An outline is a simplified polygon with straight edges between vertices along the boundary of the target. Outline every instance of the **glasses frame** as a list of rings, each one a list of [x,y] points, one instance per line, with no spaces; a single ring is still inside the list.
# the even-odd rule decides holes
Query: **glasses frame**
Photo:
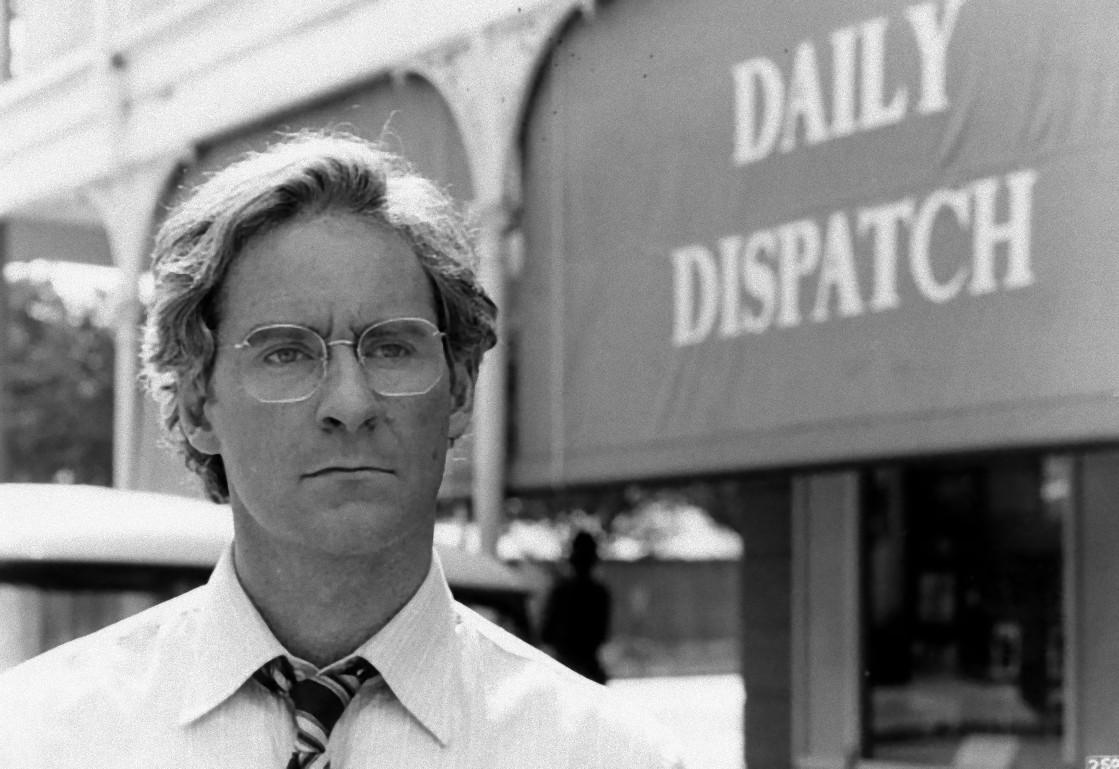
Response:
[[[444,362],[448,371],[453,364],[448,346],[448,335],[433,322],[427,319],[418,317],[394,317],[375,322],[365,327],[351,339],[326,340],[320,333],[309,327],[300,324],[288,323],[267,324],[251,329],[242,341],[225,346],[239,351],[251,348],[250,337],[261,331],[275,329],[296,329],[309,332],[319,340],[322,347],[321,372],[313,388],[306,394],[297,398],[274,399],[264,399],[253,393],[241,382],[247,394],[258,402],[268,404],[284,404],[299,403],[310,399],[320,388],[327,377],[331,354],[331,348],[340,345],[349,347],[360,368],[365,372],[365,357],[361,350],[361,342],[371,330],[390,323],[405,321],[417,322],[431,328],[431,336],[438,338],[442,347]],[[366,385],[369,390],[384,398],[412,397],[429,393],[442,379],[445,372],[441,372],[426,389],[404,393],[383,393],[378,390],[366,379]]]

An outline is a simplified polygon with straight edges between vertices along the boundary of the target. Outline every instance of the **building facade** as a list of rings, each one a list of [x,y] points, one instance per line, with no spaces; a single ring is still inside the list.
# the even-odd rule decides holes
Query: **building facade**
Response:
[[[1119,752],[1119,623],[1116,504],[1119,500],[1119,320],[1111,302],[1119,282],[1119,57],[1113,44],[1119,13],[1105,2],[950,0],[813,3],[641,0],[467,3],[389,2],[40,2],[8,0],[12,79],[0,86],[0,208],[8,260],[46,252],[119,266],[118,382],[135,381],[140,279],[159,212],[199,175],[281,130],[330,125],[389,142],[443,183],[478,217],[483,278],[503,310],[503,342],[483,368],[467,472],[448,480],[449,495],[469,495],[492,549],[506,495],[633,483],[706,484],[733,510],[744,540],[740,605],[746,758],[752,768],[942,765],[1079,767],[1086,756]],[[154,416],[131,387],[119,388],[115,437],[117,485],[177,489],[179,470],[155,448]]]

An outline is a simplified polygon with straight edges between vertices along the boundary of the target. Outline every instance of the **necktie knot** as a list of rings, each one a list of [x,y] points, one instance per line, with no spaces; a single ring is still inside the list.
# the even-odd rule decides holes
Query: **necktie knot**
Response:
[[[310,767],[330,767],[324,756],[331,731],[362,684],[376,673],[372,665],[360,657],[355,657],[327,671],[317,672],[295,668],[287,657],[277,657],[259,669],[253,677],[268,689],[292,702],[295,717],[296,735],[294,750],[287,769],[306,769]]]

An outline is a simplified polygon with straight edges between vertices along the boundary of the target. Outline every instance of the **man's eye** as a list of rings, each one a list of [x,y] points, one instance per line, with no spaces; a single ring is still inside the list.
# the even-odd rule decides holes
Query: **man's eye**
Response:
[[[406,358],[412,355],[414,351],[411,346],[401,342],[382,342],[369,347],[366,351],[366,358],[370,358],[386,360],[397,360]]]
[[[266,352],[261,356],[261,360],[266,364],[271,365],[287,365],[312,360],[313,356],[309,354],[307,350],[297,347],[282,347],[272,349]]]

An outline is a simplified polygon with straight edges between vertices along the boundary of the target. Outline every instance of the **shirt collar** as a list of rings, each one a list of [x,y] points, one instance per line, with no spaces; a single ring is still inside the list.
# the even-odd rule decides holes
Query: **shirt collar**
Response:
[[[438,555],[433,551],[431,567],[416,593],[383,628],[354,652],[376,667],[397,700],[442,744],[447,746],[464,712],[465,695],[460,656],[456,652],[457,615]],[[231,545],[224,550],[207,585],[196,629],[197,636],[182,650],[191,656],[180,717],[184,724],[200,718],[230,697],[265,663],[279,655],[291,656],[274,636],[243,589],[235,573]]]
[[[399,702],[445,747],[457,729],[465,709],[465,693],[461,667],[461,655],[457,653],[457,615],[438,554],[433,551],[431,567],[421,586],[409,601],[381,630],[356,651],[376,668]]]
[[[273,658],[288,654],[266,624],[242,587],[234,570],[232,543],[224,549],[208,582],[195,630],[196,636],[183,650],[190,658],[186,668],[190,674],[186,682],[180,718],[184,724],[201,717],[233,695],[257,669]]]

